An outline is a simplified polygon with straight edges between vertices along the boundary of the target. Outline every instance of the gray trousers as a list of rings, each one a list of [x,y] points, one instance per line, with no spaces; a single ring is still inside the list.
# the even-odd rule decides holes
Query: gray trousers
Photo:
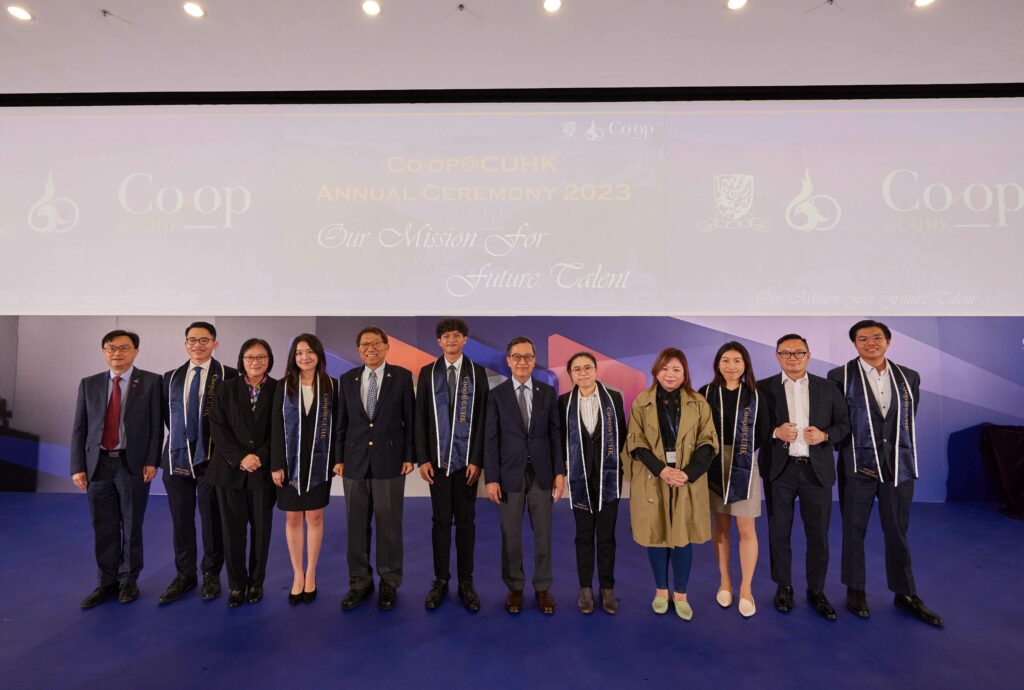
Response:
[[[357,590],[366,588],[373,584],[373,572],[370,562],[370,542],[372,534],[371,516],[376,523],[376,558],[377,572],[381,580],[397,589],[402,584],[403,570],[403,540],[402,531],[405,476],[387,479],[351,479],[343,476],[347,525],[347,556],[350,588]]]
[[[536,591],[548,591],[552,583],[551,549],[552,513],[553,502],[550,490],[540,488],[532,478],[532,472],[528,469],[523,491],[507,492],[499,504],[499,511],[502,541],[502,578],[509,590],[522,591],[525,583],[522,548],[522,528],[524,509],[528,509],[533,532],[535,568],[532,584]]]

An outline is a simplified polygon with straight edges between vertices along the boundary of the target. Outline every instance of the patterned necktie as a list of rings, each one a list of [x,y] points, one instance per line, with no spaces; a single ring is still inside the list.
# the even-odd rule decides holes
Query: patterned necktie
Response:
[[[449,410],[450,416],[454,410],[456,397],[457,383],[456,369],[453,364],[448,365],[447,379],[449,394]]]
[[[366,406],[367,415],[372,420],[374,417],[377,400],[378,388],[377,377],[376,372],[371,372],[369,376],[368,388]]]
[[[111,394],[108,403],[105,416],[104,428],[101,443],[104,448],[108,450],[113,450],[117,449],[120,443],[120,419],[121,401],[120,376],[114,376]]]
[[[190,384],[187,405],[186,422],[187,441],[194,446],[198,441],[199,409],[200,407],[199,398],[202,367],[196,366],[193,370],[193,377]]]
[[[518,391],[518,404],[524,426],[527,430],[529,429],[530,421],[529,409],[527,404],[526,395],[526,388],[525,384],[520,384]]]

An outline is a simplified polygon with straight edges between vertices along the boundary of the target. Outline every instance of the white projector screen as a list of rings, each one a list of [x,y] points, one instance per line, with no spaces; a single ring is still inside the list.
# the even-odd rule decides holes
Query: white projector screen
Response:
[[[978,100],[578,104],[189,106],[10,108],[0,111],[0,312],[11,314],[295,314],[299,315],[536,314],[756,315],[778,314],[1022,315],[1024,286],[1024,104],[1020,99]]]

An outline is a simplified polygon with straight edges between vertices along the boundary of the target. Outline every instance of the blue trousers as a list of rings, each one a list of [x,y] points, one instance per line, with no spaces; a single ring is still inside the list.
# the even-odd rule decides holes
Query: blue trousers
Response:
[[[668,589],[668,579],[669,563],[671,559],[673,575],[673,591],[681,594],[686,592],[692,563],[692,544],[684,547],[667,548],[659,547],[648,547],[647,551],[656,583],[656,589]]]

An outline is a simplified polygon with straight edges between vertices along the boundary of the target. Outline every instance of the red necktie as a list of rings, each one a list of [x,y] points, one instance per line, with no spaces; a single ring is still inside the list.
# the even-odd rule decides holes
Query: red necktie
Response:
[[[113,379],[113,387],[106,411],[103,434],[101,444],[107,450],[114,450],[118,448],[120,441],[121,390],[120,387],[121,377],[116,375]]]

